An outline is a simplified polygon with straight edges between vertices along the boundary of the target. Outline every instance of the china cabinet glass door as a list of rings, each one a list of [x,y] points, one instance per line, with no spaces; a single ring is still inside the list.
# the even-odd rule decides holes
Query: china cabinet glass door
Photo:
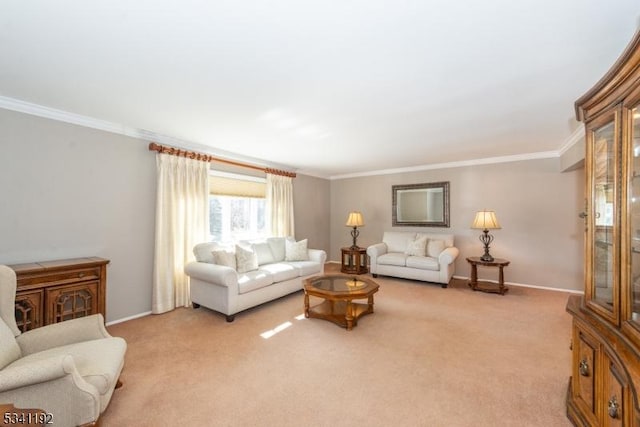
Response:
[[[615,268],[618,252],[617,246],[616,225],[618,221],[618,206],[617,163],[618,141],[615,122],[612,117],[610,121],[599,124],[594,124],[588,138],[588,153],[590,157],[591,167],[590,189],[591,193],[588,219],[589,223],[589,234],[588,238],[590,251],[589,258],[590,271],[587,272],[590,283],[586,296],[589,304],[603,315],[617,323],[618,309],[618,274]]]
[[[631,168],[630,172],[631,176],[629,187],[629,195],[630,199],[629,208],[630,209],[629,216],[630,226],[629,230],[631,243],[630,248],[630,266],[631,273],[629,279],[631,283],[629,284],[631,293],[631,321],[640,329],[640,107],[635,107],[631,113],[632,120],[631,133]]]

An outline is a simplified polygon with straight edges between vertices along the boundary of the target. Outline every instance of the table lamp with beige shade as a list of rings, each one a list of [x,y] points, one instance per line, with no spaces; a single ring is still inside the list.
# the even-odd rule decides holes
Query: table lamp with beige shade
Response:
[[[345,225],[349,227],[353,227],[351,234],[353,239],[353,243],[350,249],[354,249],[358,248],[356,241],[359,234],[358,227],[364,226],[364,220],[361,212],[357,211],[353,211],[349,213],[347,221]]]
[[[473,229],[479,229],[483,230],[483,234],[479,236],[479,240],[484,244],[484,253],[481,258],[482,261],[490,262],[494,261],[494,257],[490,255],[489,250],[490,245],[494,238],[493,236],[489,234],[489,230],[496,229],[502,229],[493,210],[484,210],[477,212],[471,227]]]

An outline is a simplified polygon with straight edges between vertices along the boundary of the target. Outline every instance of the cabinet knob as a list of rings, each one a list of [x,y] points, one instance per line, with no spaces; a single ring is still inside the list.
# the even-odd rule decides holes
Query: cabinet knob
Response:
[[[584,219],[586,218],[588,214],[586,212],[582,212],[577,215],[581,218]]]
[[[588,363],[586,359],[582,359],[579,364],[579,371],[580,375],[587,377],[589,376],[589,367]]]
[[[609,400],[608,405],[608,415],[612,418],[614,419],[618,418],[620,407],[615,396],[614,396]]]

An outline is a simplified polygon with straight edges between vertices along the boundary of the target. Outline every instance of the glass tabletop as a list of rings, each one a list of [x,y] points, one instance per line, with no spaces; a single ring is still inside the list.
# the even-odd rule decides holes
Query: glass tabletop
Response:
[[[371,284],[369,280],[364,278],[360,278],[355,276],[324,276],[311,280],[310,283],[314,288],[320,289],[325,291],[342,292],[350,292],[363,289]]]

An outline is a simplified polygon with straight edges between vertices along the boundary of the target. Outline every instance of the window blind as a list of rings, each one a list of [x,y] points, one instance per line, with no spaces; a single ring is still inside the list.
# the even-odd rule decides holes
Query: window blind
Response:
[[[242,197],[264,198],[266,193],[266,183],[248,179],[246,180],[220,176],[210,175],[209,178],[209,193],[213,195],[218,195]]]

